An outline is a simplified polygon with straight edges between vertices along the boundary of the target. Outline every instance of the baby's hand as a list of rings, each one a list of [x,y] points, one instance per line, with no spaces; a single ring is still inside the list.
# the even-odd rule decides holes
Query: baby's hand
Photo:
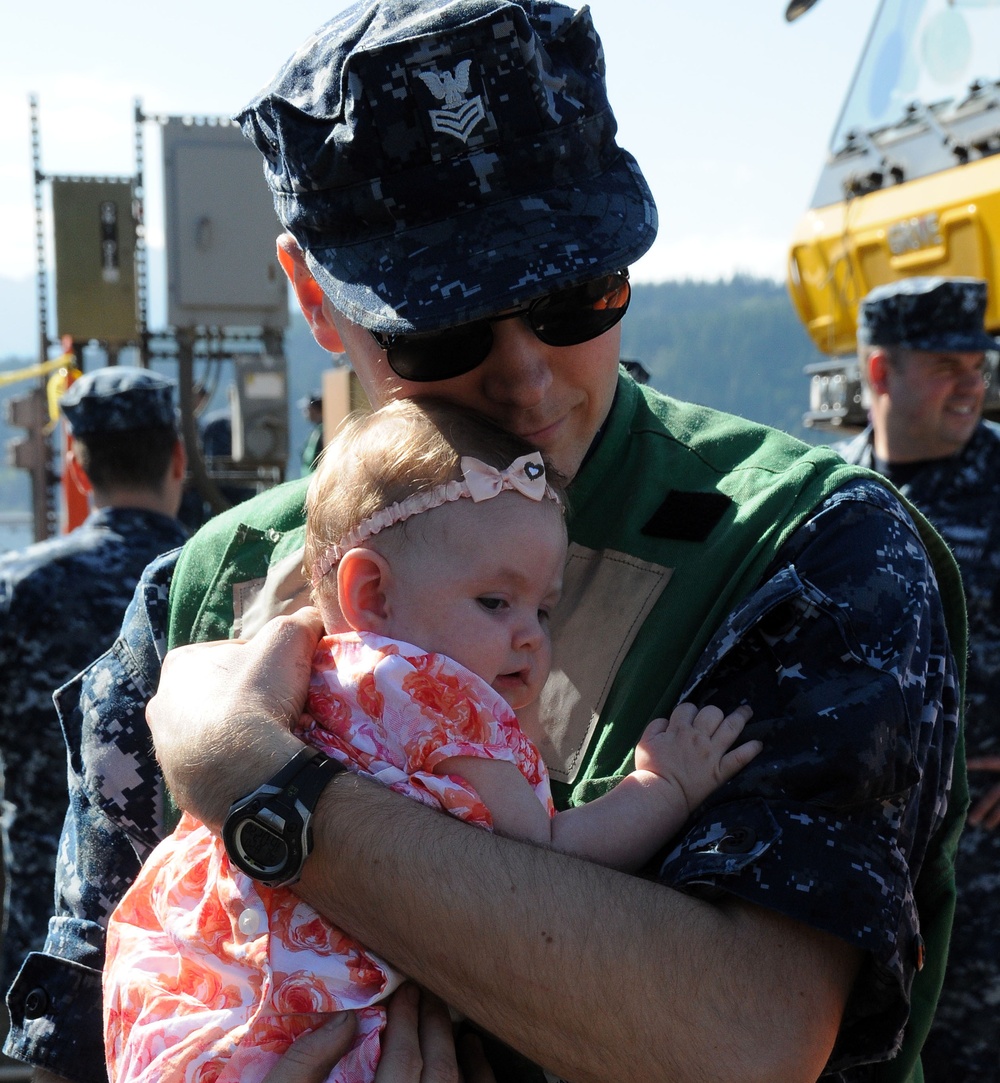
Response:
[[[712,792],[735,775],[759,753],[763,746],[759,740],[752,740],[732,748],[753,712],[749,706],[742,706],[726,716],[719,707],[707,706],[699,709],[690,703],[682,703],[675,708],[669,719],[654,719],[646,728],[636,748],[635,763],[637,772],[649,772],[658,776],[679,792],[685,802],[687,815]]]

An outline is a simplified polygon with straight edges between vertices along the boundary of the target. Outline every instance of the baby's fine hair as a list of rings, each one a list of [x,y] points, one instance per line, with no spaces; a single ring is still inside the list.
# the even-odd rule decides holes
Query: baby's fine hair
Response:
[[[307,518],[304,569],[307,579],[323,553],[379,510],[462,477],[460,459],[468,454],[497,469],[504,469],[520,456],[537,452],[537,448],[474,411],[436,399],[424,398],[417,400],[395,400],[377,411],[351,414],[324,449],[308,489],[306,501]],[[547,481],[565,502],[564,481],[544,458]],[[315,589],[319,594],[336,594],[336,574],[328,574]]]

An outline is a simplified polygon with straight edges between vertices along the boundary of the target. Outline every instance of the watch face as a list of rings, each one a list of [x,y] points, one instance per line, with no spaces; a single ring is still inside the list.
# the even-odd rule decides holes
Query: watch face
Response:
[[[285,840],[256,820],[248,819],[241,822],[234,832],[233,843],[243,861],[262,877],[267,877],[283,872],[289,859],[289,848]]]
[[[342,769],[337,761],[307,746],[298,753],[267,783],[231,806],[223,826],[222,839],[230,860],[242,871],[272,887],[285,886],[296,882],[311,848],[310,818],[319,795],[334,773]]]

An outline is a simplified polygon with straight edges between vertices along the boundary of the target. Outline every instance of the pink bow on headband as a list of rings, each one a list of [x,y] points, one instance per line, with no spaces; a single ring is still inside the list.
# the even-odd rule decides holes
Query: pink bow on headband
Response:
[[[504,490],[515,490],[534,501],[540,501],[548,494],[544,466],[538,454],[527,454],[513,461],[510,466],[503,470],[492,467],[473,457],[463,455],[461,462],[464,479],[473,501],[479,502],[493,498]]]
[[[413,495],[382,509],[362,521],[336,544],[329,546],[317,561],[312,572],[312,582],[314,586],[334,568],[348,550],[394,525],[416,515],[467,497],[479,502],[491,499],[505,490],[515,490],[535,502],[547,498],[561,506],[562,502],[557,494],[546,482],[545,469],[540,455],[536,453],[522,456],[504,470],[496,469],[471,456],[460,458],[464,477]]]

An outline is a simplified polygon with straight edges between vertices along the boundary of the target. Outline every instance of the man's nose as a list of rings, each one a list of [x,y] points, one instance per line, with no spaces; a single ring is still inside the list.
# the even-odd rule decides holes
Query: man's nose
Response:
[[[513,403],[523,407],[533,406],[541,402],[552,383],[552,374],[548,354],[549,347],[540,341],[523,318],[501,320],[493,324],[493,346],[482,368],[482,377],[487,396],[499,402]]]

